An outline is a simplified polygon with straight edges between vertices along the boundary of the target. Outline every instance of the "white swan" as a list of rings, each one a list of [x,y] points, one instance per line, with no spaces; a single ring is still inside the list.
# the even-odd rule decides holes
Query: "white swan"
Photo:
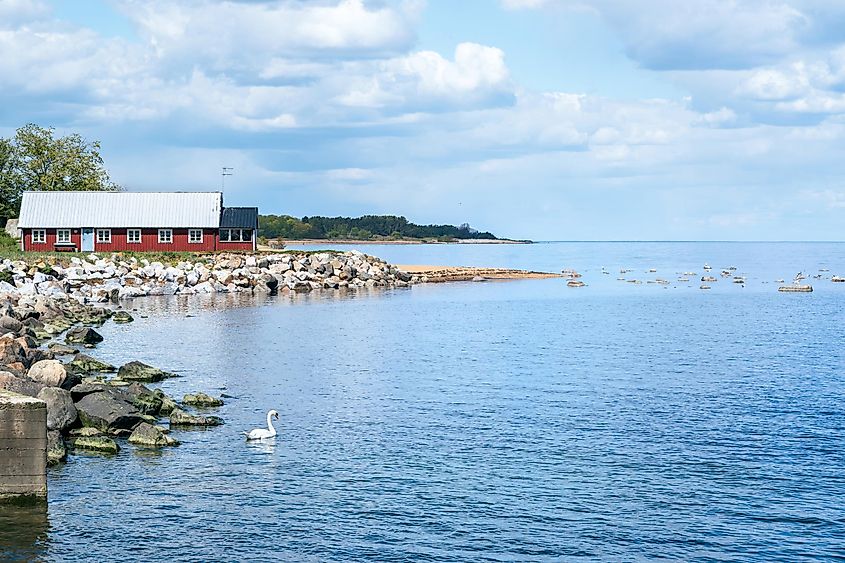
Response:
[[[247,433],[243,433],[246,437],[247,441],[256,440],[267,439],[275,437],[277,433],[272,423],[272,419],[279,420],[279,413],[275,410],[270,410],[267,415],[267,429],[261,428],[254,429]]]

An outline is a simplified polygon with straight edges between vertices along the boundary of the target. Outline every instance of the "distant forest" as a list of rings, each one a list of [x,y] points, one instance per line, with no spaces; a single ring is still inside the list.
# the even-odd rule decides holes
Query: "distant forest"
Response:
[[[400,240],[404,238],[449,240],[454,239],[497,239],[491,232],[480,232],[465,224],[459,226],[445,225],[419,225],[409,222],[405,217],[388,215],[384,216],[369,215],[357,218],[341,217],[327,217],[317,216],[297,218],[285,215],[260,215],[259,220],[259,235],[269,239],[276,238],[299,239],[357,239],[361,240],[382,239]]]

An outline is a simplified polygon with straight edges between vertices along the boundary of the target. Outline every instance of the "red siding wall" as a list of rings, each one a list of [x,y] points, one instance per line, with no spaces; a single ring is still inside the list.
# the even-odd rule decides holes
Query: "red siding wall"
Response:
[[[127,243],[127,228],[113,228],[111,232],[111,243],[96,243],[96,228],[94,234],[95,240],[94,247],[95,251],[132,251],[136,252],[155,251],[173,251],[206,252],[218,250],[252,250],[252,243],[218,243],[218,229],[203,229],[203,241],[199,243],[188,243],[188,229],[173,229],[173,242],[167,244],[158,242],[158,229],[142,229],[141,238],[141,243]],[[46,229],[46,244],[32,244],[31,229],[23,229],[24,250],[31,251],[55,251],[56,229]],[[77,251],[81,248],[81,229],[71,229],[71,239]]]
[[[55,250],[56,236],[56,229],[46,229],[46,244],[32,244],[32,238],[31,229],[23,229],[24,250],[46,252]],[[77,250],[81,247],[81,229],[71,229],[71,240]],[[67,248],[65,245],[63,248]]]
[[[111,243],[97,243],[95,230],[95,251],[132,251],[136,252],[157,251],[178,251],[203,252],[214,251],[217,235],[217,229],[203,229],[203,241],[199,243],[188,243],[188,229],[173,229],[173,243],[158,243],[158,229],[141,229],[141,243],[127,243],[127,228],[111,229]]]

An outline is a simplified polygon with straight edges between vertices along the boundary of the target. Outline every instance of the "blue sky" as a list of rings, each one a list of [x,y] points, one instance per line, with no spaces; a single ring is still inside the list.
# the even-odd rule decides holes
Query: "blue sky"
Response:
[[[281,0],[277,1],[149,0],[0,0],[0,136],[30,121],[99,140],[112,178],[129,190],[218,190],[222,165],[235,167],[224,194],[229,204],[258,204],[263,212],[296,215],[394,213],[422,223],[464,223],[506,236],[540,239],[627,240],[840,240],[845,206],[842,169],[845,128],[845,5],[822,0],[477,0]]]

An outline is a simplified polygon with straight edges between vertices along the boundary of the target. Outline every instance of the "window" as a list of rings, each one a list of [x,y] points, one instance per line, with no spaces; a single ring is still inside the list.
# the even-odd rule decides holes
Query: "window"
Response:
[[[203,231],[200,229],[189,229],[188,234],[188,243],[203,243]]]
[[[57,244],[67,244],[71,243],[71,233],[70,229],[57,229],[57,235],[56,240]]]
[[[111,235],[111,229],[97,229],[96,234],[96,243],[111,243],[112,238]]]
[[[252,239],[252,229],[220,229],[220,242],[250,242]]]
[[[173,242],[173,234],[172,229],[158,229],[158,243],[166,243],[168,244]]]
[[[46,244],[46,229],[32,229],[32,244]]]
[[[127,243],[133,244],[137,244],[141,243],[141,229],[127,229]]]

